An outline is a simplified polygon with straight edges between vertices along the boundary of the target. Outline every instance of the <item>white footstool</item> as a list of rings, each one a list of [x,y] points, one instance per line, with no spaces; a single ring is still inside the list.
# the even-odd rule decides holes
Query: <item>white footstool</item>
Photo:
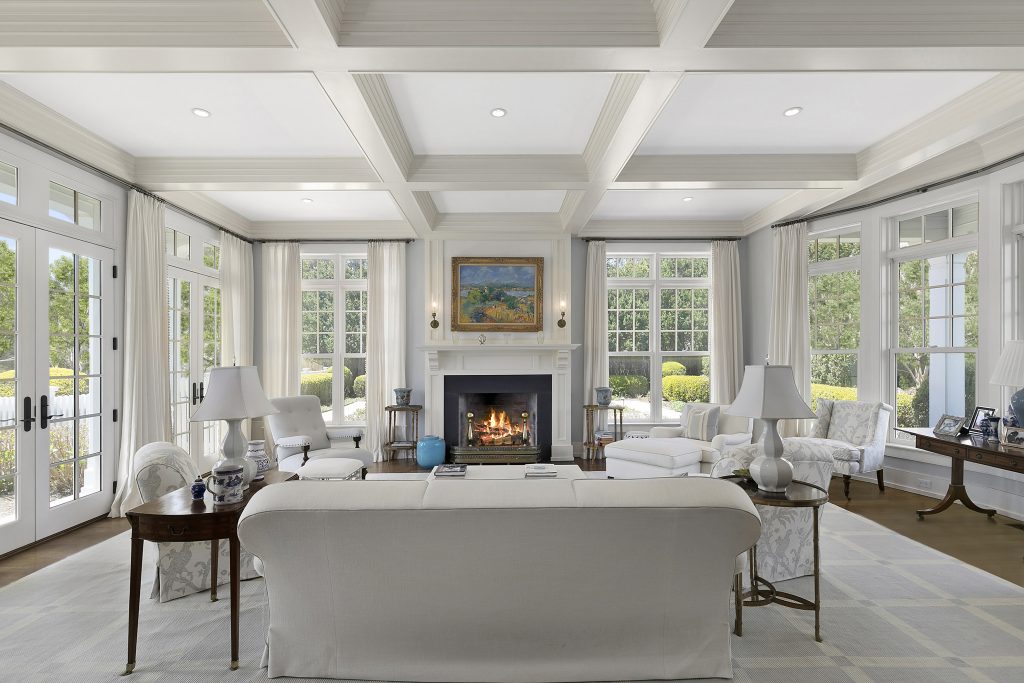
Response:
[[[648,438],[646,439],[629,439],[612,443],[605,447],[606,471],[608,477],[625,479],[642,478],[676,477],[691,473],[701,473],[701,451],[699,447],[688,443],[686,439],[672,438]]]
[[[344,458],[324,458],[315,460],[310,460],[296,471],[300,480],[358,480],[362,479],[363,462],[359,460]]]

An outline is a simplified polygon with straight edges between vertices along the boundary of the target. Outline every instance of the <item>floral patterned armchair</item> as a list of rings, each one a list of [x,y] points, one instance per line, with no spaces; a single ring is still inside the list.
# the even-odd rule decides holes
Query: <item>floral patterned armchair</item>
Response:
[[[835,473],[843,476],[845,497],[850,499],[850,475],[876,472],[879,490],[884,492],[883,464],[890,419],[893,413],[892,406],[880,402],[836,401],[819,398],[817,404],[818,419],[810,437],[792,437],[784,441],[795,440],[825,448],[831,448],[835,463]]]

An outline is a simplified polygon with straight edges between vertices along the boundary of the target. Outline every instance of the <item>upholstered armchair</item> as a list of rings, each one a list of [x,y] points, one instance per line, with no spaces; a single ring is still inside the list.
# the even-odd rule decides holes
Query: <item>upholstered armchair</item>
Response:
[[[883,464],[889,423],[893,412],[892,406],[880,402],[836,401],[819,398],[817,405],[818,418],[810,437],[792,437],[783,441],[796,440],[808,445],[830,449],[835,462],[834,472],[843,476],[845,497],[850,499],[850,475],[876,472],[879,490],[884,492]]]
[[[787,508],[772,506],[756,506],[762,521],[762,531],[757,550],[758,574],[769,581],[780,581],[813,574],[813,508]],[[792,463],[795,479],[819,486],[827,491],[835,463],[830,450],[811,445],[798,438],[784,439],[784,457]],[[751,461],[763,451],[760,443],[736,448],[716,463],[711,473],[714,478],[731,475],[736,469],[747,469]],[[825,506],[817,509],[820,522]]]
[[[342,429],[328,429],[324,421],[319,398],[310,394],[292,397],[270,399],[278,413],[266,416],[265,423],[275,444],[275,450],[279,470],[295,472],[299,470],[306,461],[322,458],[348,458],[363,461],[364,467],[372,464],[372,455],[364,449],[358,448],[358,439],[355,448],[341,448],[341,437],[360,435],[362,430]],[[301,446],[283,445],[277,442],[296,436],[306,436],[309,441],[308,450]]]
[[[157,569],[151,597],[164,602],[212,588],[213,564],[211,542],[157,542],[158,554]],[[190,485],[198,475],[197,468],[187,453],[176,445],[164,442],[156,442],[145,445],[137,451],[133,460],[132,480],[137,487],[144,503],[170,492]],[[226,541],[219,544],[216,584],[228,583],[230,579],[229,545]],[[241,580],[258,577],[253,567],[254,558],[251,553],[241,550]]]

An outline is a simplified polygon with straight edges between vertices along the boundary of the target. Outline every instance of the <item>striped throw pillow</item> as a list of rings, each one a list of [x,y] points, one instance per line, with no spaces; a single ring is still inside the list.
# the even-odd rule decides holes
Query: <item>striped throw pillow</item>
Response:
[[[686,437],[697,440],[706,441],[711,441],[717,434],[717,430],[720,407],[716,406],[712,407],[697,407],[695,406],[690,408],[687,416],[686,429]]]

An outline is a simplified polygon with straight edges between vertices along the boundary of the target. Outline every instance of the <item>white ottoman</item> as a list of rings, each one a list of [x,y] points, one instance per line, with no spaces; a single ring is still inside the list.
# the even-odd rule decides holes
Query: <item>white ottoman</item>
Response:
[[[322,459],[310,460],[296,471],[300,480],[361,480],[363,465],[362,461],[348,458],[320,458]]]
[[[646,439],[629,439],[612,443],[605,447],[606,473],[608,477],[628,479],[633,478],[647,478],[676,477],[691,473],[701,473],[701,449],[687,440],[676,438],[648,438]]]

